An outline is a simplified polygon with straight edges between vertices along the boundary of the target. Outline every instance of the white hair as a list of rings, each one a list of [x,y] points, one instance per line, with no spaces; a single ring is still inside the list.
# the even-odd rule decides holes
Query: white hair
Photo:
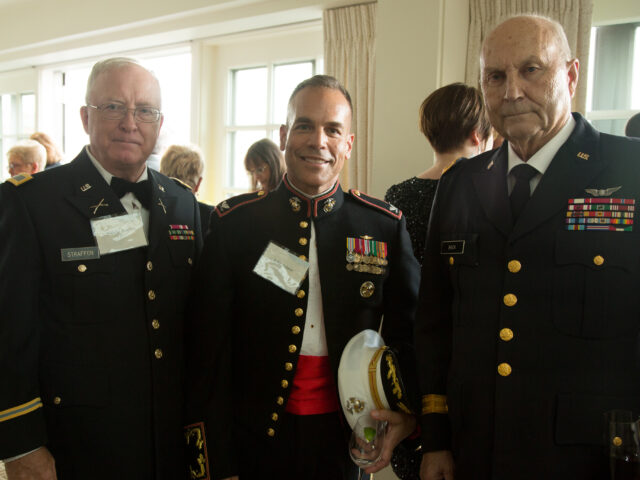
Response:
[[[38,171],[42,171],[45,167],[47,158],[46,150],[42,144],[34,140],[22,140],[17,143],[7,151],[7,158],[10,159],[12,155],[19,157],[24,163],[29,164],[36,163],[38,167]]]

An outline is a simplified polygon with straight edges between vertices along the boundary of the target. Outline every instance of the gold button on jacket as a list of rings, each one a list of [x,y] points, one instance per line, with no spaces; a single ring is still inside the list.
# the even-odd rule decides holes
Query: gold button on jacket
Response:
[[[512,372],[512,367],[507,363],[501,363],[500,365],[499,363],[497,370],[500,376],[506,377],[509,376]]]
[[[518,300],[515,294],[506,294],[503,299],[504,304],[509,307],[515,306]]]
[[[513,273],[517,273],[521,270],[522,266],[520,262],[517,260],[510,260],[507,265],[509,272]]]
[[[593,262],[596,266],[600,266],[603,265],[605,260],[604,259],[601,255],[598,255],[593,258]]]
[[[509,341],[513,339],[514,335],[512,330],[508,328],[505,328],[501,329],[499,334],[501,339],[504,341]]]
[[[82,273],[86,272],[87,268],[86,265],[82,264],[80,264],[79,266],[78,264],[77,270],[81,273]]]

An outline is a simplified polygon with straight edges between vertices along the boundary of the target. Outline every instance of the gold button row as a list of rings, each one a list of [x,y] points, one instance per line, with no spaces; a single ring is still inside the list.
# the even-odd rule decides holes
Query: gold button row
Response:
[[[307,221],[301,221],[299,224],[300,227],[304,229],[305,228],[307,228],[309,224],[308,223]]]
[[[154,300],[156,298],[156,294],[155,294],[154,290],[149,290],[148,292],[148,296],[149,300]]]
[[[152,328],[156,330],[160,328],[160,323],[157,319],[153,319],[151,323],[152,327]]]
[[[157,359],[161,359],[163,356],[163,352],[162,350],[158,348],[159,349],[155,349],[154,354]]]

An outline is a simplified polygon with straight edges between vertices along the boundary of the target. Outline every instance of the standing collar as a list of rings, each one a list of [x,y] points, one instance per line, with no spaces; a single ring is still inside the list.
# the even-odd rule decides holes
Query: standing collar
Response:
[[[285,175],[277,191],[285,193],[281,196],[286,199],[292,212],[298,213],[299,212],[307,217],[321,218],[339,210],[344,202],[344,193],[340,186],[339,181],[337,181],[332,188],[318,195],[311,198],[306,195],[290,183],[287,175]]]
[[[546,170],[557,153],[562,146],[568,139],[576,126],[576,122],[571,114],[569,119],[558,133],[530,158],[526,163],[532,166],[541,174],[545,174]],[[520,164],[525,163],[516,153],[513,149],[510,142],[508,145],[508,172],[511,172],[512,168]]]

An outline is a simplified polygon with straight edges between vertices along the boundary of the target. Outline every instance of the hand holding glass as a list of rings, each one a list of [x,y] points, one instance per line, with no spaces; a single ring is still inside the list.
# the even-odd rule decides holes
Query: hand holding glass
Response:
[[[368,415],[359,418],[354,426],[349,444],[349,452],[352,459],[359,467],[365,467],[373,464],[377,462],[381,455],[387,426],[387,422],[374,419]]]

